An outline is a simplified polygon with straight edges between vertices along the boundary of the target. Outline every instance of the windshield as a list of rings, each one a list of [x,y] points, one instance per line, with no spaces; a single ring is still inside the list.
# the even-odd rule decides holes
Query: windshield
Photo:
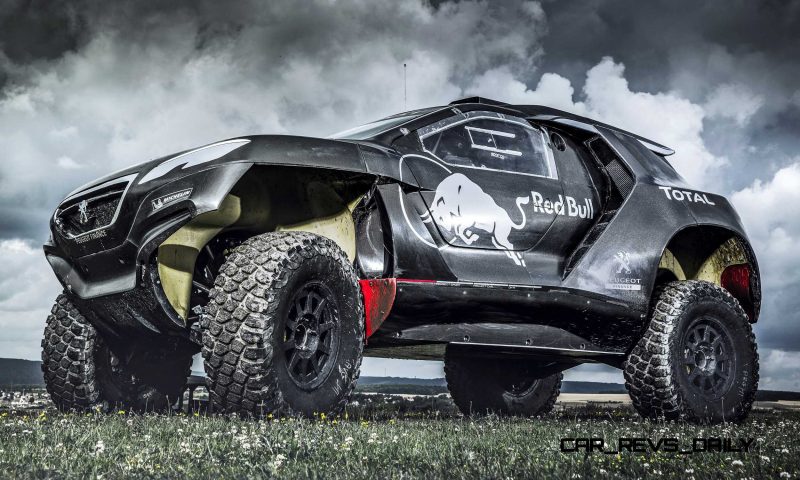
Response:
[[[384,132],[415,118],[420,115],[414,114],[387,118],[346,130],[332,135],[326,138],[335,139],[342,139],[363,140]]]
[[[329,139],[339,139],[362,140],[377,136],[407,122],[437,110],[443,107],[430,107],[401,113],[337,133],[326,137]]]

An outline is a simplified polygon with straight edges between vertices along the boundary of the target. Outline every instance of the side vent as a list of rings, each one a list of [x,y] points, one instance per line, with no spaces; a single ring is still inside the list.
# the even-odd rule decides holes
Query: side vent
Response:
[[[564,278],[571,272],[586,252],[590,249],[605,230],[625,200],[632,192],[634,185],[634,178],[622,161],[609,145],[601,137],[596,137],[586,142],[586,143],[606,181],[607,187],[604,195],[605,199],[603,212],[594,225],[589,231],[570,257],[567,262],[564,272]]]
[[[634,181],[631,175],[618,159],[614,159],[606,165],[606,169],[612,183],[616,188],[623,200],[629,196],[633,189]]]

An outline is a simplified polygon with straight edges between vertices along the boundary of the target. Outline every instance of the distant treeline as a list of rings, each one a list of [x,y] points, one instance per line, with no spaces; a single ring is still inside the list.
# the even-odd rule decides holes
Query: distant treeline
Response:
[[[361,376],[358,380],[358,386],[361,387],[369,385],[410,385],[446,387],[446,382],[444,378],[420,378],[398,377],[385,377]]]
[[[32,361],[28,360],[0,358],[0,386],[43,386],[44,384],[40,361]]]
[[[447,386],[425,385],[401,384],[370,384],[366,385],[358,385],[356,391],[364,393],[400,394],[417,395],[435,395],[443,393],[448,393]]]
[[[358,379],[357,390],[361,392],[395,394],[426,395],[434,395],[447,392],[446,382],[444,378],[421,378],[364,376]],[[0,358],[0,386],[7,387],[40,387],[44,385],[41,369],[41,362],[28,360]],[[624,385],[615,383],[589,382],[563,381],[561,393],[609,394],[626,393]],[[800,392],[791,392],[762,390],[757,392],[756,401],[776,401],[781,400],[800,401]]]

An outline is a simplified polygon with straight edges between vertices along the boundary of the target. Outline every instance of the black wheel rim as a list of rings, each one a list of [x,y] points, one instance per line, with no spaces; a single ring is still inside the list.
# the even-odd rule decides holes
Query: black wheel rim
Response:
[[[735,357],[733,353],[733,346],[729,329],[716,319],[709,317],[702,317],[692,323],[683,338],[683,369],[688,384],[696,392],[707,398],[716,399],[727,393],[733,383],[735,370]]]
[[[314,389],[325,380],[333,368],[338,347],[339,325],[338,311],[332,292],[326,286],[316,282],[311,282],[298,289],[291,302],[286,321],[283,345],[287,370],[291,379],[302,389]]]
[[[538,379],[534,380],[530,380],[517,382],[510,385],[509,386],[506,391],[512,396],[519,397],[525,396],[535,389],[538,385],[539,381]]]
[[[121,360],[106,345],[102,345],[95,351],[95,375],[102,387],[101,397],[108,402],[112,406],[123,403],[129,400],[136,394],[137,388],[136,378],[128,372],[124,367]]]
[[[539,380],[534,373],[530,372],[526,369],[515,368],[510,366],[506,366],[504,372],[498,372],[497,378],[500,382],[500,385],[507,395],[514,397],[523,397],[528,394],[539,385]]]

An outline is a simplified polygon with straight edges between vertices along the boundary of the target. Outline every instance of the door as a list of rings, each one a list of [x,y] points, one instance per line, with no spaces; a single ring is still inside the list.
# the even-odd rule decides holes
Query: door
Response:
[[[428,211],[423,220],[434,225],[445,242],[453,247],[499,251],[506,261],[524,269],[526,265],[526,252],[534,249],[557,216],[580,211],[588,217],[590,206],[565,197],[556,170],[553,153],[544,132],[522,118],[491,111],[472,111],[459,114],[417,130],[425,154],[408,159],[408,165],[420,186]]]
[[[542,285],[552,285],[561,283],[568,261],[576,251],[603,213],[604,207],[602,200],[605,186],[604,178],[583,142],[564,131],[554,129],[550,127],[548,131],[560,182],[569,205],[589,205],[586,209],[567,209],[564,215],[557,215],[547,234],[536,246],[535,268],[530,268],[534,283]]]

